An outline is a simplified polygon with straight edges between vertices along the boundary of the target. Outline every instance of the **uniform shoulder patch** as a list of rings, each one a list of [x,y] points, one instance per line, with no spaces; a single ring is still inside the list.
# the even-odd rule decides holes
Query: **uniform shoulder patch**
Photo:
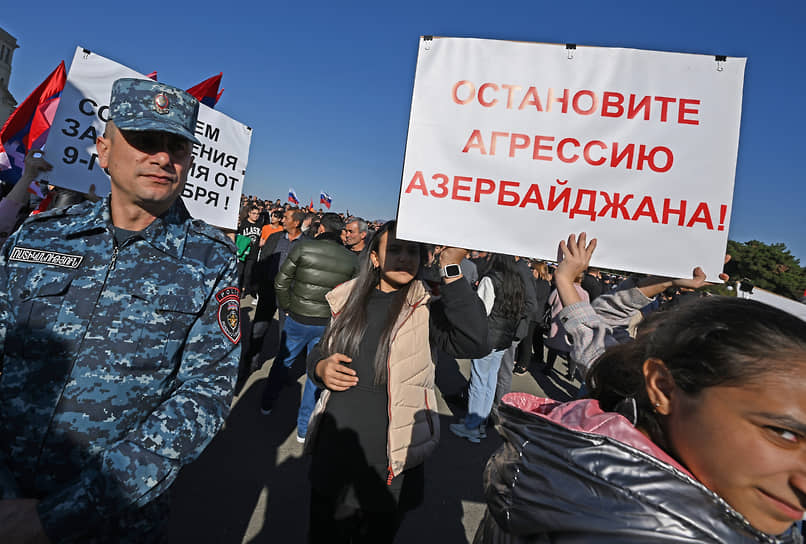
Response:
[[[218,306],[217,316],[220,327],[225,336],[234,344],[238,343],[241,337],[240,320],[240,290],[236,287],[228,287],[219,291],[215,296]]]

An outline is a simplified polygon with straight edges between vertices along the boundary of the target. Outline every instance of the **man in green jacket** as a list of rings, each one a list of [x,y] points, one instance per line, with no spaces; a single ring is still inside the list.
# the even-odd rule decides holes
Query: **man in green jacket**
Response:
[[[295,245],[282,265],[275,279],[274,285],[279,308],[285,315],[281,346],[272,366],[263,395],[261,410],[263,414],[269,414],[286,380],[288,370],[304,347],[309,350],[317,344],[331,317],[330,309],[324,295],[333,288],[358,274],[358,255],[344,247],[339,239],[344,224],[336,213],[327,213],[322,217],[316,238]],[[312,382],[306,381],[298,415],[297,442],[304,442],[310,415],[313,410],[317,395],[317,388]]]

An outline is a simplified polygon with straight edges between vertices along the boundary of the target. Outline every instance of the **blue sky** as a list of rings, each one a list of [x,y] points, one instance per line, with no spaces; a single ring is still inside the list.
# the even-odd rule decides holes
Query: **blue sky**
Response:
[[[435,0],[390,3],[368,2],[280,2],[106,3],[102,9],[69,2],[45,2],[4,11],[0,26],[17,38],[20,48],[15,52],[10,89],[19,102],[63,59],[69,64],[77,44],[145,73],[158,70],[160,80],[185,89],[222,70],[225,92],[216,109],[254,128],[244,192],[270,198],[282,198],[293,185],[303,202],[326,190],[334,198],[334,207],[371,218],[391,218],[396,211],[419,36],[425,34],[623,47],[747,57],[740,142],[730,239],[782,242],[806,265],[806,176],[802,162],[806,153],[802,137],[806,121],[803,99],[806,86],[806,63],[801,48],[806,19],[806,2],[795,0],[762,3],[757,1],[595,2],[580,0],[572,2],[442,2]]]

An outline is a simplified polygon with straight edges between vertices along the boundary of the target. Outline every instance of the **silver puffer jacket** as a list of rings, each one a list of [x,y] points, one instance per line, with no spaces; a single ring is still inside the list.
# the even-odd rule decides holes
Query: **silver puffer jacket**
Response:
[[[512,393],[504,397],[499,409],[499,431],[506,442],[489,460],[483,477],[488,509],[475,537],[474,544],[529,544],[638,543],[685,543],[689,544],[762,543],[777,544],[802,543],[802,537],[791,529],[783,535],[773,536],[757,531],[722,499],[699,483],[679,464],[656,446],[619,414],[603,412],[595,400],[582,400],[563,404],[521,393]]]

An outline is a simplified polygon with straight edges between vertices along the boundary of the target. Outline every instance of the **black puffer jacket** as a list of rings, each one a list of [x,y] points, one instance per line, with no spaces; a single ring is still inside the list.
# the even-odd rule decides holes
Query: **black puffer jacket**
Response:
[[[521,393],[511,393],[503,398],[498,410],[500,432],[506,443],[490,458],[483,476],[488,507],[473,544],[543,544],[624,543],[746,544],[753,543],[786,544],[802,542],[802,537],[791,530],[783,535],[773,536],[757,531],[722,499],[690,476],[687,471],[650,441],[619,414],[602,412],[595,400],[582,400],[563,404]]]
[[[338,285],[353,278],[358,273],[358,259],[355,253],[341,245],[337,234],[323,233],[314,240],[307,240],[295,245],[282,265],[275,279],[274,285],[279,307],[298,317],[328,319],[331,315],[329,306],[324,295]]]
[[[497,271],[490,271],[486,276],[492,283],[495,294],[495,302],[488,317],[488,341],[492,350],[499,350],[508,348],[518,335],[521,320],[508,317],[503,314],[501,310],[501,306],[503,298],[500,294],[502,291],[502,277]],[[526,317],[526,309],[522,307],[522,317]]]

